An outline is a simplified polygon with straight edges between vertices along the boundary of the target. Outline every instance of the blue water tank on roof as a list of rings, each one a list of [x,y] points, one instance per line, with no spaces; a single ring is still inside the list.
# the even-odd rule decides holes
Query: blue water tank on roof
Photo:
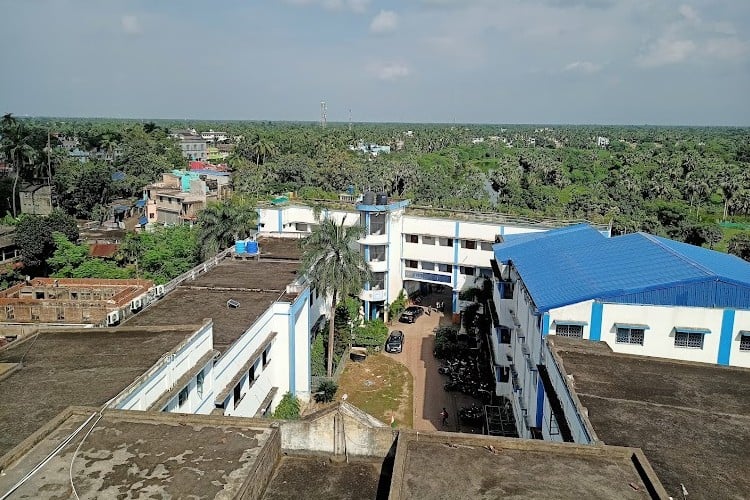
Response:
[[[255,254],[259,253],[259,249],[257,241],[253,241],[251,240],[246,242],[246,252],[249,254]]]
[[[246,251],[246,243],[244,240],[240,240],[235,242],[235,252],[238,253],[245,253]]]

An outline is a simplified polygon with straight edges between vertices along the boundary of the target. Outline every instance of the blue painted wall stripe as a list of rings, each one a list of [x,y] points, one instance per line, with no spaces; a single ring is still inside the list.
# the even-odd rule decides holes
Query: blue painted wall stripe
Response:
[[[278,232],[282,232],[283,228],[283,211],[282,209],[278,209],[277,215],[278,219]]]
[[[603,308],[603,304],[599,302],[593,302],[592,305],[591,313],[590,330],[589,339],[593,341],[601,341],[602,326]]]
[[[735,310],[731,309],[725,309],[723,312],[718,354],[717,363],[721,365],[729,365],[734,330]]]
[[[537,398],[536,421],[536,427],[541,428],[543,423],[544,415],[544,406],[545,394],[544,387],[542,383],[541,377],[538,377],[537,390]]]
[[[542,329],[541,333],[542,337],[546,337],[549,333],[550,323],[550,318],[549,313],[544,313],[542,317]]]

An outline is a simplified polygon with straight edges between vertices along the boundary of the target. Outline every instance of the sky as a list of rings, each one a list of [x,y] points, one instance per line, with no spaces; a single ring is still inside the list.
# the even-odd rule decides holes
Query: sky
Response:
[[[187,0],[0,0],[0,113],[12,112],[17,115],[234,120],[319,120],[321,101],[327,101],[328,121],[387,122],[708,125],[750,125],[750,0],[694,0],[688,3],[668,0],[227,0],[214,2]]]

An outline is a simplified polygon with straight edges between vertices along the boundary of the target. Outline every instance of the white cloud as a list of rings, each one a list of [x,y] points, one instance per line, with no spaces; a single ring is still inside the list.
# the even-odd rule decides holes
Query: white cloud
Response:
[[[140,34],[142,30],[138,19],[135,15],[124,15],[121,19],[121,23],[122,29],[126,34],[133,35]]]
[[[394,31],[398,25],[398,16],[394,11],[381,10],[373,19],[370,25],[370,31],[373,33],[384,33]]]
[[[319,6],[332,11],[342,11],[346,10],[357,13],[362,13],[366,10],[371,0],[283,0],[289,4],[299,6],[307,6],[312,5]]]
[[[683,62],[696,51],[696,45],[692,40],[660,38],[643,54],[638,57],[636,61],[641,67],[656,67]]]
[[[587,74],[592,74],[597,72],[601,69],[600,65],[587,61],[577,61],[570,63],[563,68],[563,71],[568,72],[577,72]]]
[[[726,37],[722,38],[715,38],[707,40],[705,44],[704,51],[706,55],[712,58],[728,60],[733,61],[742,60],[750,56],[750,43],[741,40],[735,37]]]
[[[693,7],[688,5],[684,4],[679,7],[679,12],[686,20],[697,24],[701,22],[701,18]]]
[[[397,62],[392,62],[390,63],[370,63],[366,68],[368,73],[381,80],[392,81],[408,76],[410,73],[410,69],[406,64]]]

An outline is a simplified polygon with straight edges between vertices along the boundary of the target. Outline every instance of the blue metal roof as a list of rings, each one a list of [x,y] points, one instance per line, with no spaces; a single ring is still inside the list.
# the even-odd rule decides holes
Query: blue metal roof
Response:
[[[146,200],[142,199],[138,200],[137,200],[135,204],[136,207],[141,208],[145,206],[146,202]]]
[[[707,307],[730,307],[748,309],[750,302],[750,264],[733,256],[641,233],[635,233],[608,239],[595,229],[586,225],[576,225],[494,245],[496,260],[505,263],[511,261],[520,274],[539,312],[570,304],[593,299],[610,302]]]
[[[148,223],[148,220],[146,216],[141,216],[138,221],[139,221],[139,225],[144,226]]]

